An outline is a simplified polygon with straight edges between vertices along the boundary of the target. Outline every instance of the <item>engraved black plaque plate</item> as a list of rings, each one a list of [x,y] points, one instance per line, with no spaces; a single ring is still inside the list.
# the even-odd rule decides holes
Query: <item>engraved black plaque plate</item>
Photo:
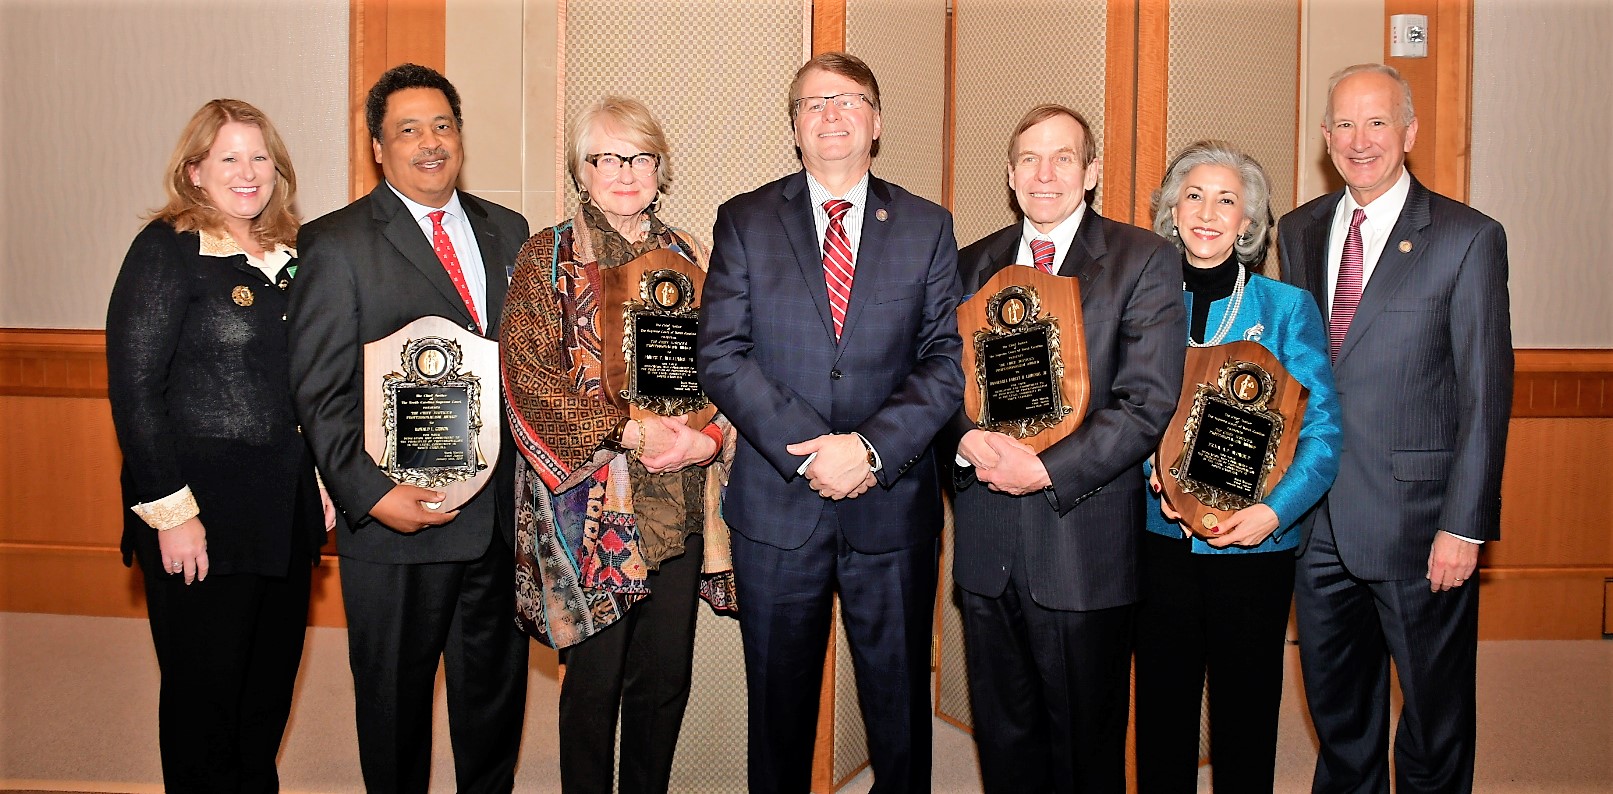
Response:
[[[982,341],[980,361],[984,369],[985,388],[983,394],[990,420],[994,422],[1015,422],[1047,414],[1054,409],[1058,395],[1053,370],[1053,355],[1046,328],[1036,328],[1029,331],[986,339]]]
[[[473,454],[471,420],[470,389],[464,386],[401,386],[395,389],[396,411],[396,466],[405,469],[419,469],[469,466]]]
[[[633,319],[633,329],[635,357],[630,362],[634,368],[633,379],[638,395],[650,398],[675,399],[701,399],[702,394],[696,373],[696,342],[698,324],[697,317],[646,313],[637,314]]]
[[[1260,498],[1258,488],[1268,447],[1273,447],[1273,422],[1268,417],[1236,408],[1219,400],[1210,400],[1205,404],[1197,434],[1197,443],[1189,455],[1186,466],[1186,476],[1199,483],[1217,488],[1254,502]]]

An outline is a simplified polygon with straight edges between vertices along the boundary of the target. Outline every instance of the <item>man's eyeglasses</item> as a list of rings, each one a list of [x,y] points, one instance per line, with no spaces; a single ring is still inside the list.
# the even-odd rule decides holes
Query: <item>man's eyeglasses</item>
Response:
[[[633,155],[627,155],[611,153],[597,153],[588,155],[582,159],[596,168],[602,177],[609,178],[614,177],[626,163],[635,174],[643,176],[653,173],[659,163],[659,155],[641,152]]]
[[[794,101],[799,112],[810,113],[814,114],[821,113],[832,103],[840,110],[850,111],[860,108],[868,101],[864,93],[849,92],[828,96],[812,96],[802,97]]]

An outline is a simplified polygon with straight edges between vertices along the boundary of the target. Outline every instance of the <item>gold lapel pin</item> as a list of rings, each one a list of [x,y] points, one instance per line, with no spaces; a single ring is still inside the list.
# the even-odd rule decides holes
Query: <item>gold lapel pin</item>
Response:
[[[1413,249],[1412,243],[1408,240],[1403,240],[1398,244],[1399,251],[1403,253],[1410,253]]]
[[[232,291],[231,296],[233,301],[238,305],[244,307],[249,307],[253,305],[254,300],[254,296],[251,290],[245,286],[236,286]]]
[[[883,208],[876,210],[875,215],[876,219],[881,222],[888,220],[890,214]]]

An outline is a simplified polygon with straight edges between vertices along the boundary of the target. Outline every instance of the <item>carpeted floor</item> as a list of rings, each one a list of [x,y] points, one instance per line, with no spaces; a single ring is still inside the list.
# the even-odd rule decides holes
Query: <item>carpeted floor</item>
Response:
[[[147,624],[139,620],[0,613],[0,791],[161,792],[155,733],[157,677]],[[1577,642],[1486,642],[1480,646],[1478,793],[1549,792],[1568,794],[1613,791],[1613,641]],[[282,785],[287,792],[362,792],[353,731],[353,706],[344,630],[311,628],[293,717],[281,754]],[[558,792],[556,748],[552,738],[557,696],[554,653],[534,645],[527,718],[516,790],[535,793]],[[1279,743],[1278,792],[1306,792],[1315,750],[1297,689],[1298,666],[1291,648]],[[935,723],[935,792],[980,792],[972,744],[966,733],[939,722]],[[452,791],[454,786],[440,685],[432,791]],[[873,782],[866,770],[842,790],[862,794]]]

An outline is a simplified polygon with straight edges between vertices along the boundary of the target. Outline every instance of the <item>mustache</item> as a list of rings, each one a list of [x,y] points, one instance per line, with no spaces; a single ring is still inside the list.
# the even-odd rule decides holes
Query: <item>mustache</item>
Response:
[[[450,155],[446,149],[440,147],[433,149],[424,151],[417,154],[411,159],[411,164],[418,164],[424,162],[449,159]]]

